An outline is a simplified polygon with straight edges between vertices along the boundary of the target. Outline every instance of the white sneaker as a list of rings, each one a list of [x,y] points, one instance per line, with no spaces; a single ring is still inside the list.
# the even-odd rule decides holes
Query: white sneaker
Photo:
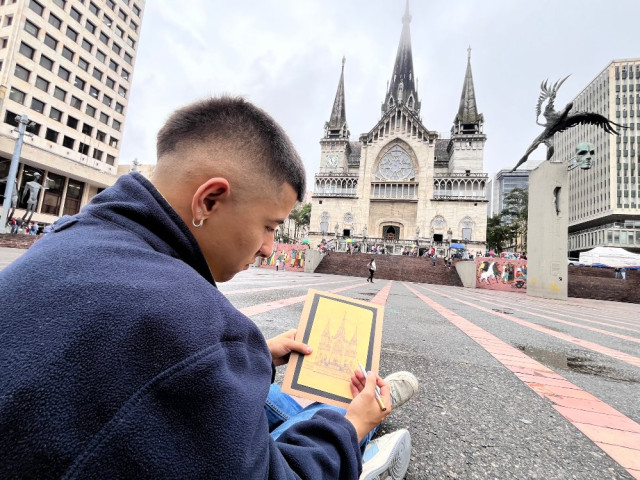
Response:
[[[417,378],[409,372],[403,371],[399,371],[391,374],[384,379],[389,384],[392,402],[392,410],[400,406],[406,402],[417,393],[419,386]]]
[[[359,480],[399,480],[403,479],[410,463],[411,447],[411,439],[409,431],[405,429],[401,429],[394,432],[379,437],[371,441],[367,446],[363,455],[363,470]]]

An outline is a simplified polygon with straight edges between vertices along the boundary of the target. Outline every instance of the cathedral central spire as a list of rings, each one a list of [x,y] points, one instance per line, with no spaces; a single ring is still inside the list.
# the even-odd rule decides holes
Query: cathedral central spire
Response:
[[[420,105],[415,84],[415,78],[413,66],[410,27],[410,23],[412,19],[409,9],[409,0],[407,0],[406,5],[405,12],[402,18],[403,27],[398,48],[393,72],[382,108],[383,115],[388,111],[404,105],[410,110],[418,114],[420,110]]]

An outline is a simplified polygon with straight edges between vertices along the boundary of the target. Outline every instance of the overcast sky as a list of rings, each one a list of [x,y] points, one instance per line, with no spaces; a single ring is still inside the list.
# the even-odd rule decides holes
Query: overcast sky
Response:
[[[400,36],[406,0],[186,0],[147,0],[119,162],[155,163],[155,135],[173,109],[200,98],[223,93],[239,94],[268,111],[288,132],[306,164],[309,188],[320,163],[319,141],[331,111],[340,74],[342,57],[346,56],[345,75],[346,114],[352,142],[371,129],[380,118],[380,108],[393,67]],[[411,32],[415,76],[422,105],[420,114],[425,127],[448,135],[459,105],[469,44],[478,109],[484,114],[487,139],[484,161],[485,171],[491,174],[514,165],[541,130],[535,123],[535,109],[541,81],[571,75],[559,91],[555,107],[562,108],[614,59],[640,58],[640,39],[638,35],[640,0],[410,0]],[[530,157],[545,158],[544,146]]]

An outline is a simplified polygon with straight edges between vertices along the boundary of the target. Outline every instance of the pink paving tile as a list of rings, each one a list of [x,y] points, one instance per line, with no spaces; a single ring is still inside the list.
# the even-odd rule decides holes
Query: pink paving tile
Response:
[[[516,351],[505,353],[498,352],[495,348],[491,347],[487,348],[485,345],[485,348],[495,357],[499,359],[514,360],[526,361],[530,361],[531,359],[525,355]]]
[[[230,290],[224,292],[224,296],[230,296],[238,294],[278,290],[290,288],[292,285],[291,283],[286,283],[288,284],[275,286],[255,288],[246,289]],[[329,285],[339,283],[344,283],[350,280],[342,280],[336,281],[317,283],[317,282],[312,283],[300,284],[292,284],[296,287],[308,287],[310,286],[315,288],[319,285]]]
[[[631,474],[634,479],[639,480],[640,480],[640,470],[631,469],[627,469],[627,471]]]
[[[640,433],[640,425],[622,414],[615,415],[611,415],[580,410],[554,405],[554,408],[566,418],[573,423],[578,423],[604,427],[635,433]]]
[[[554,397],[552,401],[554,404],[565,407],[592,412],[610,415],[618,415],[619,412],[607,404],[599,400],[592,400],[563,397]]]
[[[532,359],[526,360],[501,359],[501,363],[502,363],[508,367],[512,366],[516,367],[535,368],[539,366],[540,364],[536,362],[536,361]]]
[[[239,309],[240,312],[249,317],[270,311],[276,309],[303,302],[307,299],[307,295],[292,297],[276,301],[259,304]],[[336,293],[365,285],[359,281],[357,284],[352,284],[331,290],[329,292]]]
[[[561,387],[571,389],[576,389],[580,390],[580,388],[565,379],[557,379],[519,373],[516,373],[516,376],[521,380],[528,384],[530,383],[546,385],[551,386]]]
[[[561,379],[565,378],[549,369],[534,368],[524,367],[512,366],[508,368],[514,373],[522,373],[538,377],[553,378]]]
[[[514,356],[519,354],[520,355],[519,351],[510,347],[495,345],[488,342],[484,342],[485,348],[490,349],[493,353],[506,355],[510,355]]]
[[[577,423],[574,425],[588,437],[599,443],[614,445],[636,450],[638,456],[640,456],[640,433],[627,432],[609,428],[590,425],[586,424]]]
[[[640,451],[636,449],[632,449],[596,442],[597,445],[618,463],[624,467],[629,469],[640,470]]]
[[[381,305],[385,305],[387,301],[393,282],[394,281],[389,281],[385,287],[380,290],[371,300],[371,303],[373,303]]]
[[[533,389],[542,393],[549,397],[552,401],[553,398],[558,396],[563,397],[576,398],[580,398],[589,400],[597,398],[585,391],[580,389],[569,389],[560,387],[544,385],[545,384],[532,384],[528,385]]]

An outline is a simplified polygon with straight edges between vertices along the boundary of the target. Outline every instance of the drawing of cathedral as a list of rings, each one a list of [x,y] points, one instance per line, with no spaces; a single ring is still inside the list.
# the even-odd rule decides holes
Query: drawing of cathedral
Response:
[[[357,363],[356,361],[358,348],[357,327],[349,340],[347,337],[346,330],[347,321],[345,312],[342,320],[335,334],[331,335],[331,321],[328,322],[322,333],[320,343],[311,365],[311,370],[318,373],[339,379],[349,381],[352,374],[357,368]]]

